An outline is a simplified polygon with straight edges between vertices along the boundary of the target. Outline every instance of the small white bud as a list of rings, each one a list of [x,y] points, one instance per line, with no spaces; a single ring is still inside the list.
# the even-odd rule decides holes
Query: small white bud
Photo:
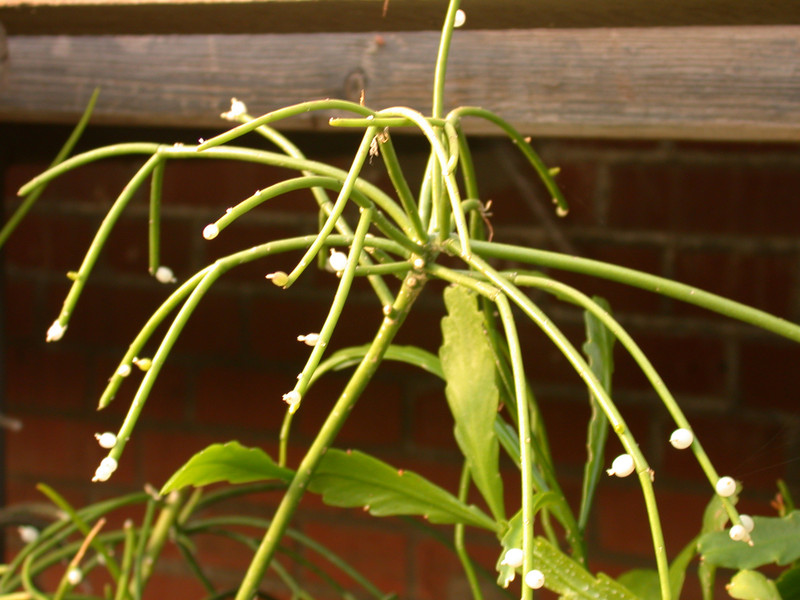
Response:
[[[618,477],[625,477],[633,473],[635,466],[632,456],[628,454],[622,454],[615,458],[610,469],[606,469],[609,475],[615,475]]]
[[[301,400],[300,394],[296,390],[292,390],[282,396],[284,402],[285,402],[291,406],[289,407],[293,407],[298,404]]]
[[[165,266],[159,266],[155,273],[155,277],[157,281],[164,284],[173,283],[176,281],[173,271],[169,267]]]
[[[117,442],[117,438],[115,434],[111,432],[106,432],[101,434],[95,434],[95,437],[101,447],[105,449],[110,449],[114,447]]]
[[[539,569],[534,569],[525,574],[524,581],[527,586],[532,589],[540,589],[544,584],[545,578],[543,573]]]
[[[17,530],[21,540],[23,543],[28,544],[34,542],[38,539],[40,534],[39,530],[35,527],[28,525],[18,526]]]
[[[754,522],[753,518],[749,515],[745,514],[740,514],[739,517],[742,525],[746,531],[748,533],[752,532],[754,528]]]
[[[502,561],[501,560],[501,565],[506,565],[513,568],[517,568],[522,566],[524,558],[524,554],[522,550],[518,548],[511,548],[506,552]]]
[[[420,257],[418,257],[413,260],[413,268],[418,271],[423,269],[424,268],[426,263],[424,259]]]
[[[61,323],[57,320],[52,323],[52,324],[47,331],[46,338],[46,342],[58,341],[62,338],[66,330],[66,326],[61,325]]]
[[[247,109],[245,103],[235,98],[231,98],[231,106],[229,111],[223,112],[220,116],[224,119],[234,121],[238,120],[241,116],[247,113]]]
[[[288,276],[285,272],[281,271],[276,271],[276,272],[268,274],[264,277],[269,280],[275,285],[281,287],[285,286],[289,280]]]
[[[462,9],[458,9],[455,16],[454,21],[454,27],[457,28],[463,26],[466,20],[466,14]]]
[[[672,446],[677,449],[686,449],[693,443],[694,439],[693,433],[689,430],[684,428],[679,428],[672,432],[669,441]]]
[[[71,586],[75,586],[81,583],[83,577],[80,568],[75,567],[68,569],[67,575],[67,579]]]
[[[742,541],[746,540],[749,536],[746,528],[741,525],[733,525],[729,531],[729,535],[732,540],[737,541]]]
[[[212,223],[207,225],[203,230],[203,237],[207,240],[212,240],[217,237],[219,233],[219,229],[216,224]]]
[[[149,358],[143,358],[133,357],[133,363],[142,371],[148,371],[152,365],[152,360]]]
[[[309,334],[297,336],[297,340],[304,343],[309,346],[315,346],[318,342],[320,337],[318,333],[309,333]]]
[[[343,271],[347,264],[347,255],[341,252],[337,251],[332,251],[330,256],[328,260],[328,264],[331,269],[336,272]]]
[[[728,476],[720,478],[715,485],[715,489],[717,494],[723,497],[730,497],[735,493],[736,489],[736,483],[734,479]]]
[[[131,366],[128,364],[123,364],[118,367],[118,368],[116,372],[117,375],[121,377],[126,377],[130,375],[131,371]]]
[[[92,481],[100,481],[102,482],[107,481],[116,469],[118,465],[116,460],[111,457],[106,457],[101,462],[96,471]]]

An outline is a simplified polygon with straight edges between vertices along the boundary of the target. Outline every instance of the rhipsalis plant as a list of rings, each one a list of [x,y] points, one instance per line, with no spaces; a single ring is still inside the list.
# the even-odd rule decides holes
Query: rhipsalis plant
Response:
[[[502,118],[483,108],[463,106],[444,113],[443,91],[450,42],[455,25],[464,20],[457,0],[451,0],[444,20],[429,115],[404,107],[376,108],[336,99],[310,101],[253,118],[238,99],[223,116],[240,124],[196,146],[123,143],[64,158],[19,191],[31,199],[56,177],[90,162],[127,155],[143,155],[144,162],[109,210],[79,268],[70,274],[72,287],[46,338],[54,343],[66,333],[74,308],[116,222],[138,189],[150,183],[150,272],[161,282],[174,282],[174,275],[159,258],[161,186],[164,171],[175,159],[243,161],[287,168],[297,175],[260,190],[229,209],[201,232],[206,240],[226,235],[240,217],[283,194],[306,189],[321,213],[319,230],[315,235],[271,240],[220,258],[178,284],[131,342],[98,402],[106,408],[134,366],[146,371],[119,431],[100,434],[97,441],[109,451],[93,477],[99,483],[113,477],[142,410],[178,337],[209,289],[230,269],[293,251],[302,257],[282,271],[268,273],[265,281],[292,294],[292,285],[321,257],[338,276],[338,284],[320,330],[298,336],[311,350],[293,389],[273,390],[274,401],[287,403],[277,458],[235,442],[214,444],[190,459],[162,488],[75,510],[47,488],[62,516],[8,566],[0,582],[0,598],[67,598],[86,570],[106,568],[115,583],[114,598],[139,598],[167,536],[176,541],[212,598],[221,597],[192,556],[191,534],[212,530],[252,546],[255,554],[234,597],[239,600],[255,598],[269,570],[285,583],[293,598],[310,597],[284,566],[284,538],[295,539],[348,573],[371,598],[385,597],[361,575],[290,528],[292,518],[304,493],[318,494],[330,506],[362,506],[375,516],[410,515],[453,526],[453,547],[464,568],[474,600],[482,598],[480,576],[464,546],[464,527],[484,529],[497,537],[496,583],[523,600],[543,586],[568,599],[678,599],[689,560],[702,554],[704,594],[710,599],[716,565],[742,570],[730,587],[736,598],[778,598],[780,585],[751,570],[765,563],[792,564],[800,555],[800,523],[791,508],[775,518],[740,516],[735,506],[739,483],[717,471],[671,393],[637,343],[613,317],[609,305],[535,269],[566,270],[637,287],[711,310],[800,342],[800,326],[730,300],[669,280],[612,264],[489,240],[486,205],[479,194],[464,121],[484,119],[509,138],[539,176],[561,217],[569,212],[552,170],[547,168],[529,143]],[[403,361],[441,377],[465,467],[456,496],[415,473],[400,470],[362,452],[335,449],[336,435],[383,360]],[[692,453],[707,478],[711,501],[700,537],[669,563],[654,493],[654,473],[610,392],[614,348],[631,354],[675,423],[675,431],[664,443]],[[586,386],[593,411],[581,503],[576,514],[566,501],[550,457],[545,426],[526,376],[525,354],[518,335],[519,319],[533,323],[550,339]],[[656,568],[630,572],[617,580],[587,571],[586,527],[596,490],[606,470],[609,476],[637,478],[647,511]],[[348,170],[311,160],[271,125],[293,115],[329,109],[351,114],[331,119],[329,126],[364,132]],[[293,416],[302,409],[316,381],[331,370],[353,369],[332,410],[297,464],[289,464],[287,453]],[[383,319],[370,344],[326,353],[355,278],[368,279]],[[430,280],[447,281],[439,356],[392,342]],[[253,489],[278,489],[282,499],[270,519],[198,518],[198,508]],[[430,144],[430,159],[418,194],[413,192],[393,149],[392,134],[415,129]],[[584,310],[587,342],[578,350],[533,300],[529,290],[543,291]],[[96,528],[103,514],[131,503],[146,504],[144,522],[108,534]],[[521,505],[508,515],[498,464],[502,452],[518,467]],[[359,176],[365,163],[380,155],[394,190],[389,194]],[[56,592],[47,594],[36,588],[35,575],[66,559],[71,561]],[[233,144],[251,131],[264,137],[276,148],[271,152]],[[616,435],[625,451],[609,465],[602,463],[608,434]],[[151,359],[138,358],[161,325],[168,325]],[[260,543],[229,528],[243,524],[263,531]],[[465,502],[473,485],[484,501],[484,509]],[[497,259],[530,266],[512,271],[496,269]],[[224,481],[235,485],[205,494],[204,485]],[[344,209],[357,208],[357,222],[349,223]],[[331,580],[343,599],[353,596]],[[18,218],[1,234],[4,241]]]

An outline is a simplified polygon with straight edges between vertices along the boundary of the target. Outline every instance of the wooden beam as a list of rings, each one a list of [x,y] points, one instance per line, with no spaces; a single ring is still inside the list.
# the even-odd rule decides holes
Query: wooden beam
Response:
[[[457,32],[453,42],[447,89],[448,105],[477,105],[492,109],[529,135],[554,136],[800,141],[800,26],[775,27],[649,28]],[[310,98],[341,97],[357,100],[363,86],[367,105],[377,109],[403,104],[427,113],[438,37],[433,31],[383,34],[329,34],[146,36],[10,36],[7,57],[0,74],[0,121],[75,122],[95,85],[103,88],[94,121],[103,123],[183,126],[205,136],[210,128],[225,126],[218,118],[233,96],[245,101],[255,115]],[[327,114],[311,113],[281,125],[291,129],[327,129]],[[477,133],[496,131],[478,120],[466,125]]]
[[[270,0],[3,0],[0,7],[0,21],[11,35],[68,34],[75,35],[201,33],[280,33],[434,30],[440,28],[447,3],[441,0]],[[579,0],[472,0],[464,3],[468,29],[483,29],[676,26],[800,24],[800,3],[794,0]]]

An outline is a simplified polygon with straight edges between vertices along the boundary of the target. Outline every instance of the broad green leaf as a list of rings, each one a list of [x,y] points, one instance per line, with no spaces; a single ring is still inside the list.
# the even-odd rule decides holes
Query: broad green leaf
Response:
[[[604,452],[608,435],[608,420],[594,395],[590,393],[591,416],[587,432],[587,459],[585,464],[580,509],[578,519],[579,529],[584,530],[588,522],[597,486],[602,474],[605,459]],[[584,317],[586,332],[586,341],[583,346],[583,350],[587,357],[590,368],[602,384],[604,389],[610,393],[611,387],[611,378],[614,366],[613,359],[613,349],[616,338],[610,330],[591,312],[584,310]],[[603,309],[610,313],[609,304],[602,298],[596,296],[592,299]]]
[[[360,452],[329,449],[323,457],[309,484],[309,490],[322,495],[324,502],[334,506],[349,507],[362,506],[375,516],[404,515],[417,515],[425,517],[432,523],[447,524],[462,523],[494,531],[498,530],[498,524],[475,506],[465,504],[450,493],[413,472],[399,470],[375,458]]]
[[[782,600],[800,600],[800,566],[796,566],[783,572],[778,578],[775,583],[781,596]]]
[[[624,573],[616,579],[617,581],[643,600],[661,600],[661,595],[660,584],[657,571],[653,569],[634,569]]]
[[[743,570],[736,574],[726,588],[730,597],[740,600],[782,600],[775,583],[759,572],[750,570]]]
[[[641,600],[624,586],[601,572],[596,577],[571,558],[552,545],[545,538],[537,537],[534,543],[534,556],[537,566],[545,575],[545,587],[557,593],[566,598],[584,600]]]
[[[442,321],[443,342],[439,354],[446,383],[446,397],[455,421],[455,438],[468,464],[473,481],[483,496],[496,520],[501,521],[505,519],[502,483],[498,468],[499,446],[494,428],[499,402],[499,392],[496,385],[496,373],[493,353],[484,331],[483,314],[478,310],[476,296],[464,287],[452,286],[445,289],[444,298],[448,314]]]
[[[751,534],[752,545],[731,540],[727,531],[709,533],[702,536],[699,541],[698,548],[704,562],[721,567],[737,569],[752,569],[772,563],[786,565],[800,558],[800,511],[795,511],[784,517],[753,517],[755,527]]]
[[[197,487],[223,481],[235,484],[274,479],[290,481],[294,474],[292,470],[280,467],[260,448],[247,448],[235,441],[222,444],[214,444],[197,453],[185,464],[174,473],[161,489],[161,495],[190,485]]]

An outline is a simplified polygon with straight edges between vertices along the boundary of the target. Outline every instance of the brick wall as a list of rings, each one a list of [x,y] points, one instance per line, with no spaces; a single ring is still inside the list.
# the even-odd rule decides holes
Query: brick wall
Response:
[[[6,476],[9,503],[39,498],[33,485],[44,480],[79,504],[152,483],[158,486],[194,452],[213,442],[235,439],[274,451],[282,412],[280,394],[290,389],[308,351],[294,337],[319,329],[336,280],[329,274],[313,271],[284,293],[263,280],[264,273],[293,266],[290,258],[272,259],[233,271],[217,284],[190,322],[157,383],[117,473],[106,485],[88,483],[102,453],[91,437],[95,431],[116,430],[135,390],[134,375],[108,410],[95,412],[96,399],[131,339],[168,290],[147,276],[147,199],[138,196],[117,227],[86,288],[64,340],[45,345],[45,331],[58,312],[69,283],[64,272],[76,268],[107,207],[142,160],[119,159],[85,168],[55,183],[9,243],[5,257],[6,412],[24,423],[22,431],[6,433]],[[800,159],[797,146],[549,140],[536,144],[549,164],[562,167],[560,180],[573,210],[564,221],[536,217],[547,197],[503,144],[480,139],[474,150],[484,197],[493,200],[495,239],[569,251],[674,278],[761,308],[793,321],[800,320]],[[800,345],[656,295],[567,273],[563,280],[609,299],[621,322],[641,344],[689,416],[718,470],[744,480],[743,506],[750,512],[767,515],[778,477],[800,495],[800,398],[794,377]],[[271,238],[312,232],[317,218],[309,200],[299,195],[261,208],[210,243],[201,239],[202,228],[229,206],[283,175],[277,169],[206,162],[170,164],[165,180],[163,260],[182,280],[217,256]],[[461,470],[441,384],[429,376],[391,365],[372,383],[339,437],[338,445],[373,452],[399,467],[415,470],[454,490]],[[309,498],[295,521],[299,530],[331,546],[384,587],[416,600],[459,598],[467,592],[456,559],[400,520],[370,518],[360,511],[334,511]],[[618,352],[614,386],[616,399],[654,469],[669,549],[676,553],[697,528],[709,491],[694,460],[664,443],[671,429],[667,415],[631,361]],[[532,326],[523,327],[527,365],[547,423],[554,455],[568,495],[579,496],[588,409],[585,390],[554,348]],[[634,481],[604,481],[589,535],[595,566],[616,573],[634,566],[649,565],[650,544],[640,495]],[[5,210],[16,207],[15,189],[45,167],[65,133],[59,129],[7,127],[2,136],[15,142],[5,149]],[[358,285],[334,340],[336,346],[366,342],[379,321],[378,306],[367,288]],[[397,341],[436,349],[443,306],[433,292],[422,298]],[[317,386],[296,419],[294,452],[310,439],[345,379],[335,376]],[[234,586],[249,556],[240,547],[200,546],[215,578]],[[304,135],[297,138],[309,155],[347,165],[357,139]],[[160,570],[158,597],[180,588],[180,597],[201,597],[200,589],[183,587],[178,555],[170,551]],[[85,144],[158,136],[167,141],[192,141],[193,132],[98,131],[91,130]],[[582,327],[580,314],[545,297],[536,298],[579,344]],[[419,173],[425,157],[414,139],[396,140],[409,172]],[[491,568],[498,550],[492,538],[473,536],[474,553]],[[263,496],[247,509],[266,517],[276,498]],[[365,175],[385,185],[385,178],[376,164]]]

